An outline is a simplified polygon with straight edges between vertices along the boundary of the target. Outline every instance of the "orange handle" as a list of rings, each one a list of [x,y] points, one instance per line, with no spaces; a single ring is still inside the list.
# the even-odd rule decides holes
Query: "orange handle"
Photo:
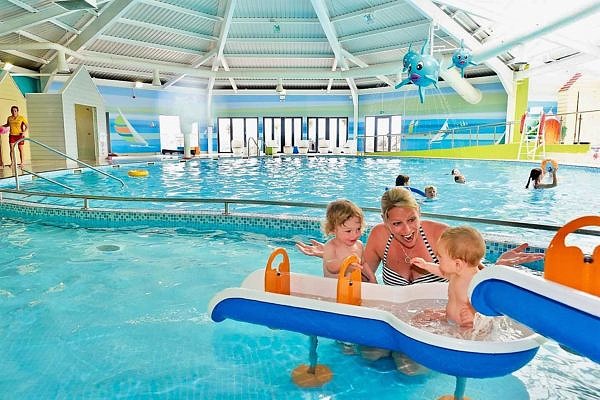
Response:
[[[351,265],[360,263],[359,258],[355,255],[349,255],[343,262],[340,268],[337,286],[337,302],[340,303],[355,305],[361,305],[362,300],[361,297],[361,273],[360,269],[356,268],[349,274],[349,277],[346,276],[346,271]]]
[[[591,226],[600,226],[600,216],[585,216],[576,219],[563,226],[557,233],[552,240],[546,252],[544,270],[544,277],[548,280],[599,296],[600,296],[600,246],[596,246],[591,257],[586,257],[580,248],[573,246],[565,246],[564,242],[567,235],[582,227]]]
[[[265,279],[265,291],[269,292],[290,295],[290,267],[289,256],[284,248],[276,248],[271,254],[267,262],[264,275]],[[272,268],[272,263],[278,255],[282,255],[282,260],[279,264],[277,269]]]

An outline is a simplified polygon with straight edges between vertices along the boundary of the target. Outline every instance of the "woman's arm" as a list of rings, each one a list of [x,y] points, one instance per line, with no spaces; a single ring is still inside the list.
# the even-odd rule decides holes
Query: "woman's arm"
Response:
[[[24,121],[22,122],[21,123],[21,134],[23,134],[27,131],[28,127],[28,126]]]
[[[514,265],[526,263],[536,261],[544,258],[544,253],[525,253],[524,250],[528,247],[528,243],[524,243],[511,250],[505,252],[496,260],[496,264],[499,265],[514,266]]]

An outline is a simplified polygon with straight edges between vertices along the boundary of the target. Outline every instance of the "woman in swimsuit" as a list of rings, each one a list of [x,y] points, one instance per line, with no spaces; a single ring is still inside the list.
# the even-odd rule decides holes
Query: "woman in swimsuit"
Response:
[[[382,276],[384,284],[405,286],[419,283],[444,282],[445,279],[410,264],[413,257],[420,257],[430,262],[439,263],[436,246],[441,235],[449,226],[435,221],[421,220],[419,206],[413,195],[402,187],[393,187],[384,193],[381,200],[381,209],[383,221],[372,228],[368,238],[362,261],[364,274],[370,282],[376,282],[375,274],[380,262],[383,266]],[[534,261],[543,258],[543,254],[527,253],[522,252],[529,245],[525,243],[503,254],[495,263],[499,264],[512,265]],[[393,352],[392,355],[399,371],[411,375],[422,373],[425,369],[400,352]],[[307,255],[323,257],[323,244],[313,240],[310,245],[297,243],[298,250]],[[362,347],[361,352],[362,356],[373,361],[390,355],[390,350]]]
[[[371,229],[363,255],[363,273],[368,277],[370,282],[376,282],[375,273],[381,262],[383,266],[383,283],[390,285],[407,285],[440,281],[440,278],[410,264],[410,259],[414,257],[420,257],[428,261],[437,263],[436,246],[439,238],[448,225],[433,221],[421,220],[419,206],[413,195],[402,187],[394,187],[384,193],[381,200],[381,207],[383,222],[376,225]],[[511,266],[543,259],[544,254],[540,253],[524,253],[529,244],[525,243],[502,254],[495,263]],[[323,244],[312,239],[311,244],[297,243],[297,248],[306,255],[322,257],[323,251]]]

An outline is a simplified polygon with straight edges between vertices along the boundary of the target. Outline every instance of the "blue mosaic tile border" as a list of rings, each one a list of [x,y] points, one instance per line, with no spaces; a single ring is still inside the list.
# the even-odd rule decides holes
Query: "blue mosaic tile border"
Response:
[[[226,214],[209,211],[173,211],[167,212],[161,211],[143,210],[85,209],[53,205],[34,205],[16,200],[5,200],[0,203],[0,217],[28,222],[33,222],[64,227],[74,227],[104,229],[131,228],[180,228],[202,230],[215,229],[247,231],[262,234],[288,236],[299,235],[313,237],[320,240],[324,238],[321,228],[321,220],[316,218],[292,216],[278,216],[262,214],[240,214],[234,213]],[[509,242],[505,237],[496,237],[491,234],[484,234],[486,241],[486,257],[493,262],[499,255],[508,250],[516,247],[519,243]],[[539,270],[543,269],[543,261],[527,264],[528,267]],[[533,252],[544,252],[545,248],[531,247],[526,251]]]

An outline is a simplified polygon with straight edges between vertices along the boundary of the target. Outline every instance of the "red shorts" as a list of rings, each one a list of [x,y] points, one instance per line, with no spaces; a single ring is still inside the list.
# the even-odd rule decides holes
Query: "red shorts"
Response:
[[[9,142],[10,144],[14,144],[16,142],[20,139],[24,138],[25,136],[21,134],[19,135],[11,135],[13,134],[9,135]],[[22,144],[23,142],[19,143]]]

